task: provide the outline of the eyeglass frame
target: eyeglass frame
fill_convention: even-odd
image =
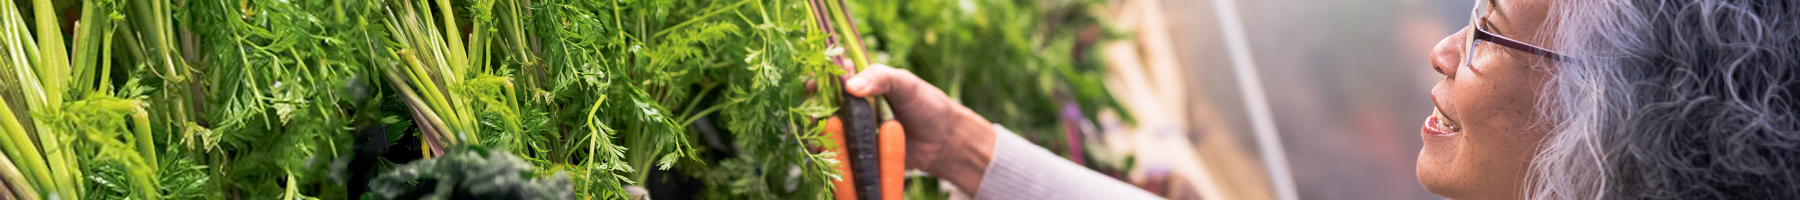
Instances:
[[[1463,66],[1473,67],[1473,59],[1475,55],[1474,47],[1482,41],[1485,41],[1512,49],[1522,51],[1547,58],[1555,61],[1564,62],[1573,62],[1573,59],[1550,50],[1493,33],[1483,28],[1481,21],[1487,16],[1481,13],[1483,1],[1477,0],[1476,5],[1471,11],[1470,22],[1471,31],[1466,35],[1463,50],[1465,54],[1462,60]]]

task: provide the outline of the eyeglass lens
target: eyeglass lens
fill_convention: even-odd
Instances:
[[[1463,51],[1465,54],[1461,60],[1463,67],[1472,67],[1473,59],[1477,49],[1476,46],[1481,42],[1475,38],[1477,38],[1477,34],[1483,34],[1476,29],[1480,26],[1480,20],[1485,12],[1482,0],[1476,0],[1475,5],[1470,14],[1468,32],[1465,34]]]

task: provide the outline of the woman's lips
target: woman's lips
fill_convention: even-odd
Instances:
[[[1437,116],[1434,115],[1427,118],[1424,123],[1421,131],[1423,135],[1430,136],[1447,136],[1452,134],[1452,132],[1439,128],[1438,124],[1439,124]]]
[[[1460,132],[1460,127],[1457,123],[1456,119],[1448,117],[1447,110],[1444,110],[1443,104],[1439,101],[1438,97],[1435,93],[1430,96],[1433,103],[1434,109],[1432,112],[1431,118],[1427,120],[1428,123],[1424,125],[1429,128],[1439,129],[1441,131],[1449,133]]]

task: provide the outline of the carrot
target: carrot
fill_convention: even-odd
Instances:
[[[850,175],[857,177],[853,180],[859,200],[881,200],[881,185],[879,129],[881,121],[871,98],[854,98],[847,91],[842,93],[844,98],[837,115],[843,123],[845,142],[849,157]]]
[[[844,130],[842,122],[836,117],[832,117],[824,120],[825,126],[824,134],[833,141],[836,145],[829,150],[839,154],[834,158],[838,164],[835,169],[839,171],[841,179],[832,181],[834,188],[834,200],[857,200],[854,182],[854,176],[851,175],[849,156],[845,150],[846,145],[844,135]]]
[[[880,129],[879,144],[880,142],[880,164],[882,192],[883,199],[897,200],[902,199],[905,177],[905,139],[904,132],[900,124],[897,121],[889,120],[884,122]]]
[[[901,200],[903,196],[905,176],[905,133],[900,123],[895,120],[891,108],[883,98],[878,101],[882,123],[878,133],[880,161],[880,183],[882,187],[880,196],[888,200]]]

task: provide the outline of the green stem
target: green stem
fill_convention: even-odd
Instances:
[[[409,87],[395,70],[400,70],[389,67],[385,73],[388,80],[393,83],[401,95],[403,101],[407,103],[412,109],[421,129],[425,131],[424,137],[426,142],[435,141],[447,141],[454,142],[454,136],[446,133],[448,128],[445,124],[432,109],[430,106],[425,105],[424,101]],[[432,145],[431,149],[440,152],[444,150],[441,146]]]
[[[129,169],[128,168],[130,178],[134,180],[130,184],[137,187],[133,192],[138,195],[140,199],[155,200],[161,200],[161,195],[154,177],[155,172],[151,170],[157,167],[154,165],[143,165]]]
[[[404,51],[399,54],[408,64],[409,70],[405,70],[411,76],[412,84],[419,87],[419,94],[424,97],[426,105],[436,112],[433,116],[443,118],[449,127],[445,131],[447,134],[455,136],[451,139],[463,138],[462,131],[469,130],[469,126],[463,119],[457,109],[451,104],[454,98],[451,94],[444,92],[443,88],[431,81],[432,74],[409,52]],[[456,140],[456,142],[464,141],[466,140]]]
[[[59,110],[68,75],[69,61],[62,37],[62,31],[53,3],[48,0],[33,0],[33,11],[37,29],[38,61],[33,69],[37,74],[42,88],[38,89],[45,101],[42,105],[31,109],[33,113]],[[58,179],[58,187],[68,199],[79,199],[82,186],[80,181],[81,173],[74,164],[75,159],[68,144],[63,141],[61,133],[52,129],[38,129],[40,142],[50,166],[58,176],[68,178]],[[36,127],[48,127],[40,121],[35,123]]]
[[[643,129],[638,127],[630,127],[627,132],[637,134],[626,137],[626,147],[636,152],[627,154],[627,163],[631,165],[635,169],[632,173],[630,178],[633,182],[642,183],[646,183],[648,173],[655,169],[651,168],[657,156],[662,153],[660,148],[651,147],[653,140],[650,138],[652,134],[643,132]]]
[[[112,45],[116,29],[108,29],[103,35],[101,51],[102,56],[100,58],[102,61],[100,70],[95,73],[99,74],[97,87],[98,87],[97,91],[110,94],[112,92],[112,88],[110,74],[111,68],[113,63],[112,58]]]
[[[840,0],[821,0],[826,2],[828,11],[830,14],[840,42],[844,43],[845,47],[848,51],[848,55],[852,60],[857,70],[860,70],[870,64],[867,57],[863,44],[860,40],[860,33],[857,33],[852,22],[847,10]]]
[[[659,37],[672,31],[677,30],[682,27],[698,22],[711,17],[711,16],[734,10],[734,8],[757,0],[743,0],[727,6],[688,20],[673,26],[660,30],[652,35],[654,37]]]
[[[502,0],[504,8],[508,12],[501,15],[501,25],[507,27],[503,35],[509,38],[512,54],[524,67],[532,67],[536,65],[536,61],[529,50],[530,48],[527,44],[527,32],[523,31],[521,17],[527,16],[519,4],[518,0]],[[526,79],[535,81],[535,76],[531,75],[524,75],[531,78]]]
[[[50,0],[33,0],[34,16],[36,23],[38,44],[41,51],[38,64],[35,69],[43,83],[43,90],[47,93],[46,98],[50,108],[56,108],[62,101],[62,92],[66,83],[63,79],[68,77],[69,60],[67,56],[67,50],[63,42],[61,26],[57,17],[54,5]]]
[[[482,20],[472,20],[472,30],[469,34],[469,42],[472,46],[468,49],[467,56],[470,60],[470,64],[478,69],[487,69],[488,65],[488,50],[490,47],[491,39],[489,34],[494,31],[489,31],[491,25]],[[482,0],[485,1],[494,1],[492,0]]]
[[[6,154],[0,154],[0,177],[0,181],[10,187],[0,188],[0,190],[7,190],[4,192],[10,192],[10,196],[0,196],[0,198],[35,199],[41,199],[37,193],[39,188],[35,187],[27,177],[26,177]]]
[[[138,149],[144,155],[146,162],[149,166],[161,166],[157,163],[160,161],[156,147],[150,131],[151,129],[148,111],[136,106],[136,109],[131,116]]]
[[[159,183],[153,180],[158,180],[156,170],[160,166],[153,139],[150,132],[148,111],[144,110],[139,101],[129,100],[121,100],[135,110],[131,114],[134,134],[133,139],[141,156],[136,158],[139,162],[134,162],[139,166],[128,169],[129,175],[133,180],[131,184],[138,188],[132,192],[140,196],[138,198],[150,200],[158,200],[162,197],[159,187]]]
[[[508,104],[511,114],[510,116],[506,117],[508,126],[511,132],[515,134],[524,134],[519,119],[523,113],[520,111],[521,107],[516,99],[516,92],[513,85],[507,84],[504,88],[504,97]],[[512,83],[509,79],[506,83]]]
[[[442,29],[447,40],[442,40],[449,45],[449,51],[454,52],[449,54],[450,59],[448,64],[451,68],[450,72],[458,76],[466,75],[467,58],[461,53],[466,52],[462,42],[460,31],[457,28],[454,15],[454,10],[450,0],[436,0],[438,7],[443,19],[443,25]]]
[[[726,103],[722,104],[715,105],[707,109],[697,112],[690,116],[685,118],[680,125],[690,125],[699,118],[706,115],[720,110],[726,107],[732,103]]]
[[[413,109],[424,113],[424,117],[428,119],[430,123],[439,127],[437,135],[449,143],[456,144],[461,143],[458,134],[452,133],[456,127],[449,127],[441,117],[435,110],[442,107],[433,104],[430,98],[434,92],[415,92],[409,85],[418,85],[422,87],[430,87],[430,84],[409,84],[391,71],[412,71],[414,70],[396,69],[390,69],[389,77],[391,81],[395,82],[397,88],[401,90],[401,94],[408,98],[418,102],[424,105]],[[404,51],[395,55],[409,63],[407,65],[417,68],[418,63],[417,59],[412,57]],[[412,75],[413,82],[418,82],[420,77],[415,71]],[[424,88],[428,91],[434,91],[429,88]],[[424,99],[417,96],[426,96]]]
[[[691,102],[685,106],[678,108],[683,110],[682,111],[677,113],[688,113],[685,111],[690,111],[702,101],[706,97],[707,97],[711,90],[720,85],[718,84],[714,84],[712,85],[708,85],[703,87],[695,98],[690,99]]]
[[[4,99],[0,99],[0,127],[4,132],[5,140],[0,142],[1,147],[10,158],[18,158],[17,162],[26,167],[21,171],[31,179],[29,184],[36,187],[37,192],[50,197],[60,197],[72,195],[72,190],[63,189],[63,182],[56,179],[47,159],[57,157],[46,157],[38,148],[26,127],[27,123],[20,120],[18,116],[27,116],[27,113],[17,112]],[[28,108],[42,104],[41,91],[41,87],[37,87],[35,75],[30,69],[32,62],[41,58],[31,56],[37,53],[22,20],[22,17],[13,1],[0,2],[0,15],[5,17],[0,21],[0,36],[0,40],[4,40],[9,62],[13,67],[20,82],[19,88],[26,96]]]
[[[0,129],[5,135],[5,139],[0,144],[8,155],[12,158],[18,158],[17,162],[23,164],[23,172],[31,176],[33,185],[40,187],[44,195],[55,197],[66,196],[65,191],[59,189],[57,183],[51,174],[50,168],[46,165],[46,161],[35,145],[31,143],[32,140],[20,121],[14,114],[15,113],[4,98],[0,98]]]
[[[73,67],[75,83],[84,84],[92,83],[95,78],[95,72],[104,73],[103,71],[93,71],[98,60],[94,57],[101,56],[101,51],[96,51],[101,45],[100,40],[94,39],[101,32],[110,32],[112,20],[108,17],[101,14],[99,2],[86,2],[82,7],[80,21],[84,24],[76,30],[74,41]],[[83,85],[73,88],[71,92],[78,94],[86,94],[91,88]]]
[[[47,101],[37,74],[32,66],[42,58],[37,56],[39,53],[29,31],[22,20],[22,16],[11,1],[6,1],[4,7],[0,8],[0,12],[4,12],[5,19],[1,20],[5,27],[4,34],[8,44],[17,46],[8,46],[13,66],[14,74],[19,81],[18,86],[24,96],[27,111],[34,108],[44,107]]]

